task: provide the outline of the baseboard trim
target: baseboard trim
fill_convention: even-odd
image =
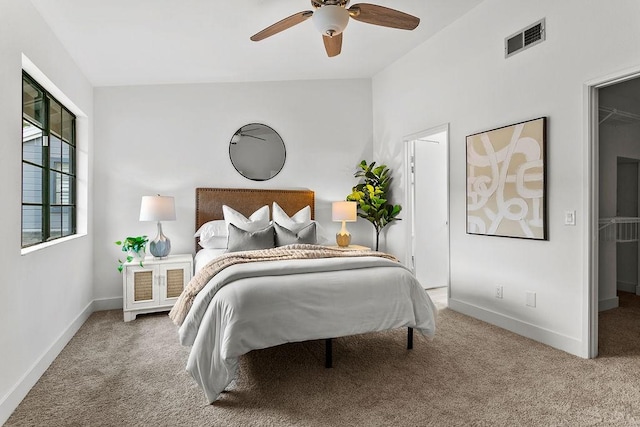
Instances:
[[[75,334],[94,311],[94,301],[91,301],[80,313],[63,332],[20,379],[14,386],[0,401],[0,425],[5,423],[20,403]]]
[[[599,300],[598,305],[598,311],[600,312],[616,308],[619,306],[619,300],[618,296],[613,298],[606,299],[602,300]]]
[[[113,298],[107,298],[97,299],[93,301],[94,305],[93,312],[98,311],[121,309],[123,308],[123,297],[115,297]]]
[[[618,281],[616,284],[617,290],[620,290],[626,292],[634,293],[636,292],[637,284],[633,283]]]
[[[122,309],[123,305],[123,301],[122,297],[116,297],[112,298],[104,298],[91,301],[70,324],[66,329],[51,345],[5,396],[0,399],[0,426],[5,423],[20,403],[71,339],[90,316],[93,312],[98,311],[118,309]]]
[[[585,347],[581,341],[535,325],[461,301],[449,298],[449,308],[453,310],[478,319],[547,345],[579,357],[586,358],[589,356],[585,352]]]

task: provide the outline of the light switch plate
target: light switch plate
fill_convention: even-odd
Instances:
[[[576,211],[574,210],[572,211],[566,211],[565,214],[565,225],[575,226],[576,224]]]

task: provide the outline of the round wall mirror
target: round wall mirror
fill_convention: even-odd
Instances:
[[[235,132],[230,141],[229,150],[230,160],[237,171],[243,176],[251,180],[260,181],[269,180],[275,176],[280,172],[284,165],[286,157],[286,150],[283,140],[277,132],[267,125],[255,123],[251,123],[243,126]]]

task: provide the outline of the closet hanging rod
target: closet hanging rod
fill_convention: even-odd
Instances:
[[[601,124],[610,118],[614,116],[620,117],[629,121],[640,121],[640,114],[633,113],[609,107],[602,106],[598,107],[600,112],[607,113],[607,115],[598,122]]]

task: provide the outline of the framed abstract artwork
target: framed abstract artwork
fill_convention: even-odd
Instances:
[[[473,234],[544,240],[547,240],[546,195],[546,135],[547,117],[535,119],[466,136],[466,190],[467,234]]]

